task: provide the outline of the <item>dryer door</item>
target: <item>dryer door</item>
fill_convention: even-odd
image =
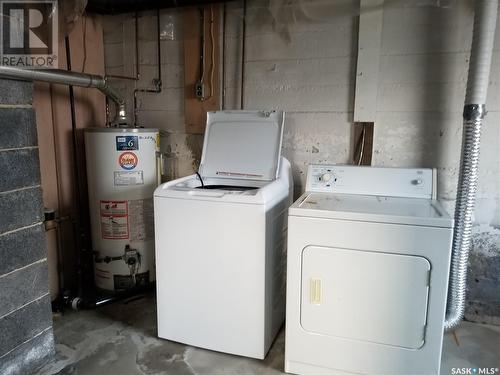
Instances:
[[[302,251],[302,279],[301,324],[304,330],[314,333],[414,349],[420,348],[424,344],[430,269],[430,263],[424,257],[336,248],[309,246]]]

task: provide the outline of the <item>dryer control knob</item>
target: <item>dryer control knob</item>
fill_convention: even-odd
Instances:
[[[331,180],[332,179],[332,175],[330,173],[326,173],[321,176],[321,181],[327,182]]]
[[[412,180],[412,184],[415,185],[421,185],[423,184],[423,180],[421,179],[414,179],[416,180]]]

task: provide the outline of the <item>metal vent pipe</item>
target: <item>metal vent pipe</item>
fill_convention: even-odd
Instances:
[[[485,108],[494,41],[498,7],[498,0],[475,0],[473,35],[463,116],[463,140],[455,210],[455,220],[452,247],[452,254],[446,316],[444,326],[445,330],[454,329],[462,320],[465,308],[466,281],[469,253],[472,237],[472,221],[474,210],[477,187],[481,129],[483,119],[486,114]]]
[[[95,88],[99,90],[110,99],[116,103],[118,108],[116,121],[120,124],[127,122],[124,100],[116,90],[109,85],[105,77],[85,73],[81,73],[58,69],[24,69],[6,66],[0,66],[0,77],[4,78],[44,82],[76,86],[82,87]]]

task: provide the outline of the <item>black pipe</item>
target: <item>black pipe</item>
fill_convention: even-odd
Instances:
[[[240,100],[240,109],[244,109],[244,95],[245,75],[245,56],[246,52],[245,50],[246,26],[246,22],[247,4],[246,0],[243,0],[243,8],[242,31],[242,38],[241,69],[241,77]]]
[[[152,286],[139,289],[132,289],[128,291],[117,293],[113,295],[105,295],[97,297],[94,301],[84,301],[82,307],[85,309],[90,309],[99,307],[115,302],[119,301],[128,300],[125,302],[131,302],[131,301],[143,298],[152,293],[156,289]]]
[[[62,253],[63,246],[62,231],[61,226],[63,222],[71,219],[70,216],[60,217],[60,211],[62,206],[61,199],[60,184],[59,155],[59,149],[57,146],[57,133],[55,125],[54,111],[51,105],[52,134],[54,146],[56,182],[57,180],[57,211],[56,226],[57,244],[56,248],[57,262],[58,284],[59,288],[56,300],[52,302],[53,311],[62,311],[64,304],[64,297],[66,293],[66,288],[63,252]],[[52,85],[49,85],[50,98],[54,97]]]
[[[80,175],[78,165],[77,149],[76,120],[76,114],[74,96],[74,89],[72,85],[69,85],[69,97],[71,113],[71,124],[72,146],[72,154],[74,178],[74,185],[76,200],[76,215],[73,215],[73,227],[75,238],[75,242],[78,254],[77,259],[78,291],[78,295],[82,295],[83,287],[81,269],[81,256],[82,246],[80,234],[80,227],[81,221],[79,217],[81,213],[80,190]],[[65,36],[67,70],[71,72],[71,58],[69,38]]]
[[[53,311],[64,311],[63,308],[69,308],[77,311],[84,309],[84,310],[93,309],[119,301],[124,301],[127,303],[146,297],[155,293],[155,286],[153,282],[149,285],[144,287],[130,289],[112,294],[108,292],[103,292],[102,294],[96,290],[95,294],[84,299],[79,297],[68,297],[63,300],[63,304],[59,306],[53,306]]]
[[[76,204],[76,214],[73,215],[73,228],[75,237],[75,241],[77,253],[77,266],[78,287],[77,295],[83,298],[85,291],[84,280],[84,276],[90,273],[89,278],[92,272],[92,267],[85,263],[89,261],[86,241],[87,235],[86,229],[82,222],[83,211],[83,207],[82,203],[84,199],[80,185],[82,181],[78,158],[78,141],[76,121],[76,110],[74,92],[74,87],[69,84],[69,97],[71,113],[72,152],[74,179],[74,184]],[[71,56],[69,38],[65,36],[67,70],[71,72]]]
[[[199,76],[198,81],[202,84],[203,84],[203,80],[205,69],[205,42],[206,44],[205,37],[205,9],[202,7],[199,8],[200,18],[200,51]]]
[[[220,0],[88,0],[86,8],[86,11],[91,13],[106,14],[117,14],[150,10],[156,9],[171,8],[189,6],[198,6],[224,2]],[[225,0],[229,2],[233,0]]]
[[[161,50],[161,41],[160,37],[161,31],[161,21],[160,8],[156,8],[157,22],[157,67],[158,77],[157,81],[158,91],[161,92],[162,81]]]

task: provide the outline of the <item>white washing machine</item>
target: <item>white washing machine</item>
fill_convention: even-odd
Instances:
[[[293,200],[290,163],[280,156],[283,130],[283,112],[226,111],[208,113],[207,124],[199,174],[190,176],[166,183],[157,188],[154,195],[158,316],[158,337],[217,351],[263,359],[284,320],[285,308],[285,275],[287,210]]]
[[[435,172],[430,169],[410,169],[320,165],[310,165],[308,173],[306,193],[289,208],[285,372],[297,374],[364,374],[397,375],[412,374],[427,375],[439,373],[450,259],[453,221],[435,199]]]

